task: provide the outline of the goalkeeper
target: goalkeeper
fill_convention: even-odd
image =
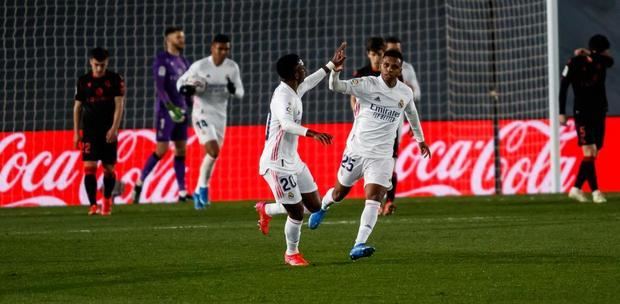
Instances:
[[[176,82],[189,68],[190,62],[181,55],[185,45],[184,32],[180,27],[171,27],[166,29],[164,34],[165,42],[165,50],[158,53],[153,62],[152,69],[156,87],[156,100],[154,121],[156,132],[156,147],[154,152],[149,156],[142,170],[141,175],[134,188],[133,195],[133,200],[135,204],[139,203],[143,184],[146,178],[161,158],[167,153],[170,141],[174,142],[175,147],[173,164],[179,191],[179,201],[184,202],[187,198],[185,179],[185,162],[188,120],[186,97],[179,93],[176,87]]]

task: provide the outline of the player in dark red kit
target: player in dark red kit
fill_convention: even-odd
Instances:
[[[595,35],[589,39],[589,49],[577,49],[574,56],[569,60],[562,73],[559,99],[560,103],[560,111],[559,120],[562,125],[566,125],[566,101],[568,87],[572,85],[574,94],[574,117],[578,140],[578,144],[582,149],[584,157],[581,162],[575,183],[569,193],[569,197],[582,202],[589,201],[581,189],[586,180],[589,184],[592,191],[592,200],[596,203],[603,203],[607,201],[598,188],[595,166],[595,160],[603,145],[605,126],[605,121],[608,105],[605,88],[606,70],[612,66],[614,61],[609,52],[610,44],[607,38],[602,35]]]
[[[107,70],[109,59],[109,52],[105,49],[97,47],[91,50],[89,61],[92,71],[80,77],[77,83],[73,114],[74,122],[74,137],[73,142],[76,149],[81,148],[85,174],[84,183],[90,205],[88,215],[100,214],[110,216],[112,204],[111,196],[115,183],[115,166],[117,159],[117,137],[124,106],[125,85],[122,77],[118,74]],[[102,162],[104,173],[104,188],[103,192],[104,198],[101,208],[97,205],[96,198],[97,184],[96,173],[98,161]],[[82,134],[80,134],[80,123],[82,128]]]

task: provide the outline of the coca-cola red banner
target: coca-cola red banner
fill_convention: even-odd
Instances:
[[[424,122],[423,127],[433,155],[431,159],[421,159],[417,145],[403,132],[399,157],[396,163],[396,170],[399,179],[398,196],[441,195],[481,195],[494,193],[494,154],[491,123],[487,121],[459,121],[455,122]],[[80,152],[72,148],[72,131],[37,131],[29,132],[0,133],[0,207],[81,205],[88,204],[83,184],[83,170]],[[527,193],[544,193],[550,190],[548,126],[544,120],[502,121],[500,128],[502,164],[502,190],[504,194]],[[258,174],[258,162],[264,143],[264,126],[233,126],[226,129],[226,139],[212,178],[210,192],[213,201],[224,201],[258,199],[271,199],[272,195],[264,180]],[[336,143],[325,147],[307,138],[300,138],[299,152],[311,171],[322,194],[335,182],[350,123],[309,125],[311,128],[332,133]],[[155,141],[154,130],[123,130],[119,136],[117,175],[127,186],[124,192],[114,200],[118,204],[129,202],[132,187],[139,176],[145,160],[153,152]],[[178,189],[172,164],[172,154],[170,151],[157,165],[145,183],[142,202],[176,202]],[[620,118],[608,118],[605,146],[597,160],[599,184],[602,191],[620,191],[620,183],[615,182],[615,174],[620,167],[612,156],[620,152],[620,145],[609,136],[620,131]],[[567,191],[573,183],[582,155],[577,145],[574,124],[561,129],[561,171],[563,191]],[[187,160],[187,177],[188,189],[193,189],[203,151],[190,129]],[[358,183],[349,197],[363,197],[362,184]],[[99,190],[102,186],[102,171],[98,171]]]

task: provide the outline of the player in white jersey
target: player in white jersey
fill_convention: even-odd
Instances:
[[[343,66],[337,66],[330,75],[329,84],[330,90],[337,92],[356,96],[358,100],[353,127],[350,133],[338,173],[335,187],[328,190],[322,201],[321,211],[312,213],[308,224],[311,229],[317,228],[330,205],[345,198],[354,184],[363,176],[366,199],[355,244],[350,253],[351,259],[355,260],[359,258],[371,256],[375,251],[374,247],[368,246],[366,242],[373,229],[378,217],[381,201],[390,187],[394,161],[392,157],[394,138],[399,127],[401,116],[404,113],[411,126],[422,156],[431,157],[430,150],[425,141],[415,105],[413,92],[410,87],[398,80],[402,66],[402,54],[395,50],[389,50],[384,53],[381,65],[381,75],[374,77],[364,77],[343,81],[338,78]]]
[[[193,196],[195,209],[203,209],[210,204],[208,196],[208,188],[215,163],[218,157],[224,138],[227,116],[227,105],[230,97],[243,98],[244,91],[239,68],[236,62],[227,58],[230,52],[230,37],[218,33],[214,38],[211,45],[211,55],[192,64],[186,73],[181,76],[177,82],[177,87],[185,96],[193,96],[192,125],[201,145],[205,146],[205,155],[200,166],[199,177]]]
[[[420,87],[416,75],[415,71],[412,65],[405,61],[402,64],[401,76],[399,79],[409,86],[413,91],[415,102],[419,102],[421,95]],[[396,208],[395,201],[398,181],[398,177],[396,171],[394,171],[392,177],[392,188],[387,193],[385,202],[380,212],[383,215],[391,215]],[[396,37],[392,36],[385,39],[386,45],[386,50],[394,49],[402,53],[401,46],[401,41]],[[394,150],[393,157],[396,161],[398,157],[398,151],[400,143],[400,132],[404,119],[401,118],[400,127],[398,128],[394,143]]]
[[[277,61],[277,71],[282,80],[280,84],[273,93],[270,104],[270,112],[267,119],[266,142],[260,159],[259,172],[267,182],[274,195],[277,204],[281,204],[288,214],[284,229],[287,247],[284,257],[285,263],[294,266],[305,266],[309,264],[299,252],[298,247],[303,219],[304,207],[313,212],[319,211],[321,207],[320,197],[317,186],[309,170],[298,154],[297,149],[299,136],[310,137],[324,144],[331,144],[333,136],[309,129],[300,125],[303,112],[303,105],[301,99],[306,92],[313,88],[337,65],[341,65],[344,60],[344,49],[347,45],[343,43],[336,51],[330,62],[306,78],[306,68],[298,55],[294,54],[285,55]],[[259,213],[259,225],[263,231],[261,224],[268,226],[271,215],[265,212],[265,202],[257,204],[256,208]]]

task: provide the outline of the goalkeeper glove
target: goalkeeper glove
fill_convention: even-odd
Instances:
[[[235,94],[236,90],[235,84],[231,81],[229,77],[227,77],[227,81],[228,81],[227,85],[227,89],[230,94],[233,95]]]
[[[187,97],[189,97],[195,94],[196,92],[196,87],[191,85],[183,85],[182,87],[181,85],[179,92],[183,95]]]
[[[173,103],[169,101],[165,103],[165,105],[171,118],[173,122],[177,123],[181,123],[185,121],[185,114],[186,114],[185,110],[173,104]]]

